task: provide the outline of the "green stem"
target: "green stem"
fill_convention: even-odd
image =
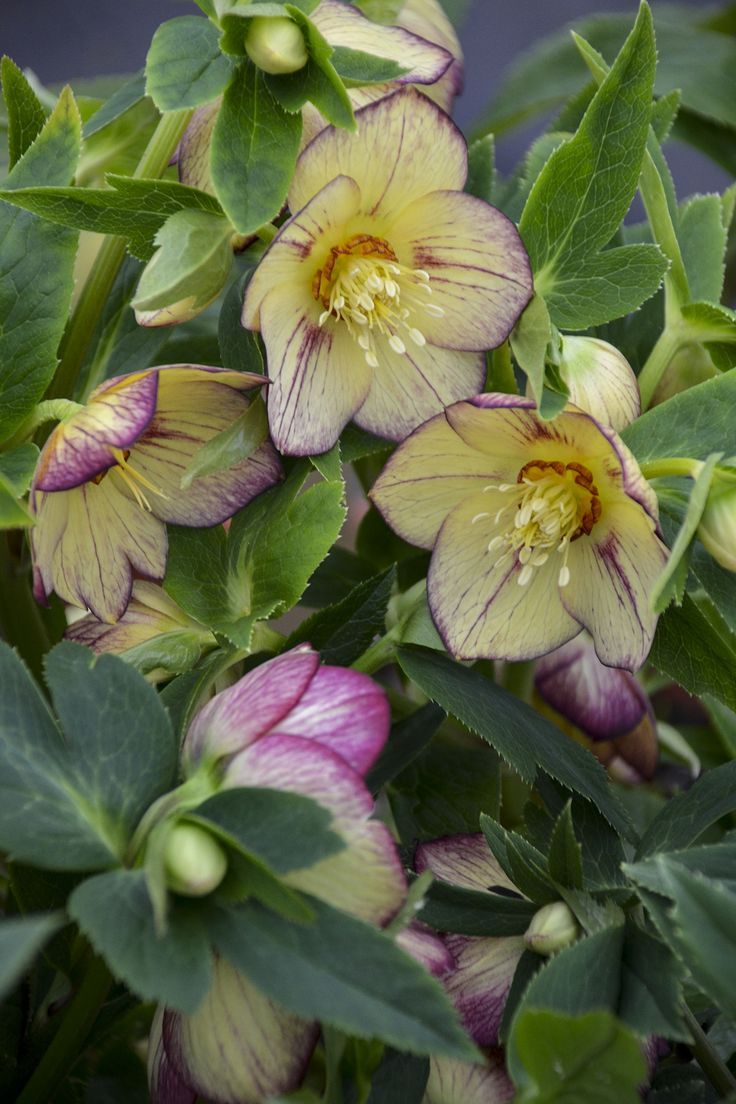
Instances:
[[[67,1010],[61,1024],[48,1049],[41,1059],[33,1074],[16,1100],[16,1104],[45,1104],[53,1098],[55,1089],[60,1085],[75,1062],[112,984],[112,977],[102,958],[94,957],[77,992]]]
[[[82,405],[67,399],[60,398],[44,400],[37,405],[11,438],[2,446],[4,450],[13,448],[30,438],[38,427],[51,420],[61,421],[82,409]]]
[[[713,1049],[708,1040],[707,1036],[690,1010],[685,1006],[684,1013],[684,1019],[694,1041],[691,1045],[691,1049],[699,1065],[722,1099],[729,1098],[732,1093],[736,1092],[736,1079],[727,1066]]]
[[[42,657],[49,650],[50,642],[41,611],[32,594],[27,572],[21,570],[8,545],[8,537],[0,534],[0,629],[5,640],[17,649],[33,674],[40,679],[42,675]]]
[[[687,476],[694,479],[698,476],[704,465],[702,461],[686,457],[666,457],[643,462],[639,464],[642,474],[647,479],[672,476]]]
[[[49,398],[69,397],[73,394],[76,381],[93,337],[101,314],[125,255],[126,245],[124,238],[113,236],[103,242],[71,317],[60,347],[60,362],[48,393]],[[190,109],[163,114],[133,175],[137,178],[157,178],[162,174],[191,116]]]
[[[352,668],[367,674],[372,674],[392,662],[395,654],[396,645],[393,635],[389,632],[369,646],[352,664]]]
[[[512,362],[510,345],[508,340],[490,353],[490,361],[487,379],[487,389],[494,392],[509,394],[518,394],[518,388]]]
[[[641,371],[638,380],[642,405],[642,410],[646,410],[649,406],[659,383],[668,366],[680,347],[681,343],[680,335],[671,329],[666,327],[658,339]]]

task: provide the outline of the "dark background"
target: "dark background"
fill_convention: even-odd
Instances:
[[[177,15],[199,13],[194,3],[177,0],[0,0],[0,52],[8,53],[19,66],[32,68],[45,84],[74,78],[135,71],[143,65],[150,38],[160,22]],[[505,68],[536,39],[595,10],[631,12],[632,22],[639,5],[635,0],[474,0],[460,33],[466,59],[466,88],[456,107],[457,120],[465,127],[475,121],[497,87]],[[725,172],[691,149],[670,142],[667,152],[680,195],[724,189],[731,181]],[[523,152],[531,135],[502,137],[498,149],[499,169],[507,173]],[[691,7],[706,8],[712,4],[691,0]]]

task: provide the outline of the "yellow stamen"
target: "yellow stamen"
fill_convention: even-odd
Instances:
[[[167,495],[141,473],[128,463],[130,451],[116,448],[112,450],[117,465],[111,470],[117,474],[132,493],[136,501],[140,507],[151,513],[152,508],[148,499],[141,488],[144,487],[151,492],[165,499]]]

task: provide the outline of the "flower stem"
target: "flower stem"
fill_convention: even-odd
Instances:
[[[638,380],[641,397],[642,410],[646,410],[649,406],[659,383],[664,373],[681,345],[681,336],[670,327],[665,327],[653,348],[639,375]]]
[[[125,255],[126,245],[124,237],[110,236],[103,242],[69,322],[60,346],[60,361],[55,377],[47,392],[49,398],[69,397],[73,394],[76,381],[94,335],[101,314]],[[158,178],[164,170],[191,116],[191,110],[163,113],[133,175],[137,178]]]
[[[372,674],[392,662],[395,654],[396,644],[393,634],[389,632],[369,646],[351,665],[352,669],[368,674]]]
[[[16,1100],[16,1104],[47,1104],[75,1062],[112,984],[112,977],[104,961],[98,957],[94,957],[77,992],[63,1017],[61,1024],[48,1049],[41,1059],[33,1074]]]
[[[685,1023],[694,1040],[690,1047],[696,1060],[722,1099],[730,1098],[732,1093],[736,1092],[736,1079],[727,1066],[713,1049],[700,1025],[690,1010],[686,1005],[684,1012]]]
[[[646,479],[671,476],[687,476],[695,479],[704,466],[702,461],[686,457],[666,457],[643,462],[639,465],[642,473]]]

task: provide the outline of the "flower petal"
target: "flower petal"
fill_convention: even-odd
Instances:
[[[262,664],[242,677],[237,683],[216,695],[195,716],[186,735],[183,748],[186,758],[191,762],[197,762],[206,751],[219,757],[229,755],[241,750],[266,734],[284,718],[297,704],[309,685],[319,665],[319,655],[308,645],[302,645]]]
[[[434,545],[441,527],[451,510],[469,496],[478,494],[490,482],[499,482],[501,475],[487,455],[469,445],[454,431],[445,413],[433,418],[408,437],[391,456],[370,493],[370,497],[391,527],[404,539],[423,548],[430,548]]]
[[[274,733],[289,734],[312,739],[336,752],[358,773],[365,774],[375,761],[386,742],[390,723],[390,711],[384,690],[370,678],[362,673],[341,667],[323,666],[318,669],[311,682],[293,709],[274,726]]]
[[[505,215],[481,199],[456,191],[436,191],[418,198],[401,212],[388,234],[399,260],[410,268],[425,270],[430,276],[431,303],[445,312],[441,318],[423,314],[417,324],[430,343],[451,349],[482,350],[496,347],[506,339],[533,294],[533,282],[528,257],[515,226]]]
[[[508,505],[501,494],[491,492],[465,500],[454,509],[442,526],[433,554],[428,575],[428,599],[434,622],[448,650],[457,658],[530,659],[546,653],[576,636],[582,626],[565,610],[556,581],[561,564],[553,555],[545,564],[534,569],[531,579],[524,587],[517,583],[521,568],[517,557],[488,551],[489,540],[496,530],[487,527],[482,515],[489,511],[491,522],[495,511]],[[472,520],[480,515],[480,521],[474,525]]]
[[[148,371],[111,380],[95,391],[85,407],[66,421],[58,424],[49,437],[39,459],[33,484],[38,490],[59,491],[78,486],[117,463],[111,450],[128,448],[139,438],[149,424],[155,412],[157,393],[157,371]]]
[[[489,1046],[497,1043],[500,1023],[517,964],[526,947],[521,936],[490,938],[449,934],[444,938],[455,961],[455,968],[443,981],[443,985],[461,1017],[464,1027],[479,1046]]]
[[[399,62],[405,73],[396,79],[396,83],[432,83],[440,78],[453,61],[452,54],[433,42],[417,36],[398,26],[386,26],[367,19],[357,10],[335,0],[322,0],[310,17],[332,47],[345,47]]]
[[[195,110],[182,138],[177,151],[177,168],[180,182],[214,195],[210,164],[210,154],[212,134],[221,105],[221,97]]]
[[[199,1094],[185,1084],[168,1056],[164,1045],[162,1029],[165,1012],[160,1005],[154,1015],[148,1045],[148,1058],[147,1067],[149,1090],[152,1104],[195,1104]]]
[[[152,510],[160,519],[169,523],[192,526],[209,526],[223,522],[258,494],[278,481],[282,473],[280,461],[270,441],[264,441],[251,456],[228,469],[195,478],[186,490],[181,490],[181,479],[197,451],[207,442],[233,424],[248,408],[248,400],[232,386],[228,378],[204,374],[188,380],[183,373],[161,371],[160,375],[159,398],[155,415],[147,430],[131,450],[128,462],[132,470],[143,476],[156,491],[145,491]]]
[[[443,941],[432,931],[417,922],[412,922],[408,927],[399,932],[395,938],[395,942],[412,957],[427,969],[433,976],[440,977],[452,969],[454,962],[453,958]]]
[[[633,731],[649,713],[650,706],[643,688],[629,672],[605,665],[597,658],[593,644],[586,633],[581,634],[538,662],[535,674],[535,687],[545,702],[594,740],[611,740]]]
[[[390,218],[421,196],[439,189],[463,190],[467,173],[467,148],[464,138],[453,122],[433,103],[412,88],[405,88],[360,110],[356,115],[358,133],[331,127],[324,130],[305,148],[298,161],[288,201],[291,210],[299,210],[330,181],[340,174],[350,176],[360,184],[363,210],[367,214]]]
[[[453,55],[453,62],[440,79],[430,86],[421,88],[423,92],[434,100],[447,114],[451,112],[455,96],[462,92],[464,80],[462,48],[453,26],[439,0],[405,0],[397,16],[397,24],[404,27],[412,33],[441,46]]]
[[[421,873],[428,869],[440,880],[465,888],[476,890],[490,890],[500,887],[517,891],[515,887],[492,854],[482,834],[457,834],[418,844],[415,854],[414,865],[417,872]]]
[[[487,1064],[467,1063],[443,1057],[430,1057],[429,1074],[423,1104],[508,1104],[515,1098],[515,1088],[506,1073],[502,1053],[494,1050],[487,1057]]]
[[[387,338],[379,337],[375,343],[378,365],[373,371],[371,387],[363,404],[354,416],[356,424],[380,436],[400,441],[421,424],[440,412],[449,404],[477,393],[485,378],[485,357],[481,354],[460,352],[436,347],[429,344],[419,347],[408,341],[405,354],[398,354],[389,346]]]
[[[99,620],[113,623],[123,615],[130,597],[134,570],[149,579],[162,579],[165,570],[167,542],[164,524],[132,500],[113,468],[99,484],[87,483],[68,491],[45,493],[36,491],[32,496],[32,505],[37,521],[30,533],[34,562],[34,592],[41,603],[53,590],[66,602],[91,610]]]
[[[319,1034],[318,1025],[303,1020],[269,999],[246,978],[223,960],[215,961],[214,982],[207,996],[193,1015],[185,1016],[168,1011],[164,1015],[163,1035],[167,1056],[182,1079],[208,1100],[216,1100],[220,1104],[262,1104],[263,1100],[295,1089],[302,1079]]]
[[[603,515],[590,536],[571,543],[569,556],[570,584],[559,592],[563,603],[570,614],[591,633],[599,660],[606,665],[636,671],[642,666],[650,650],[658,618],[650,609],[649,599],[653,586],[667,559],[667,550],[655,534],[653,521],[638,504],[624,500],[606,504]]]
[[[279,289],[287,300],[291,294],[301,291],[304,313],[316,322],[323,307],[313,298],[312,281],[317,270],[323,266],[330,249],[336,244],[335,237],[341,240],[347,235],[345,228],[355,216],[360,208],[361,192],[356,182],[349,177],[335,173],[326,186],[305,200],[305,205],[286,222],[270,244],[249,283],[243,304],[242,325],[249,329],[261,329],[260,309],[265,297],[273,290]]]

